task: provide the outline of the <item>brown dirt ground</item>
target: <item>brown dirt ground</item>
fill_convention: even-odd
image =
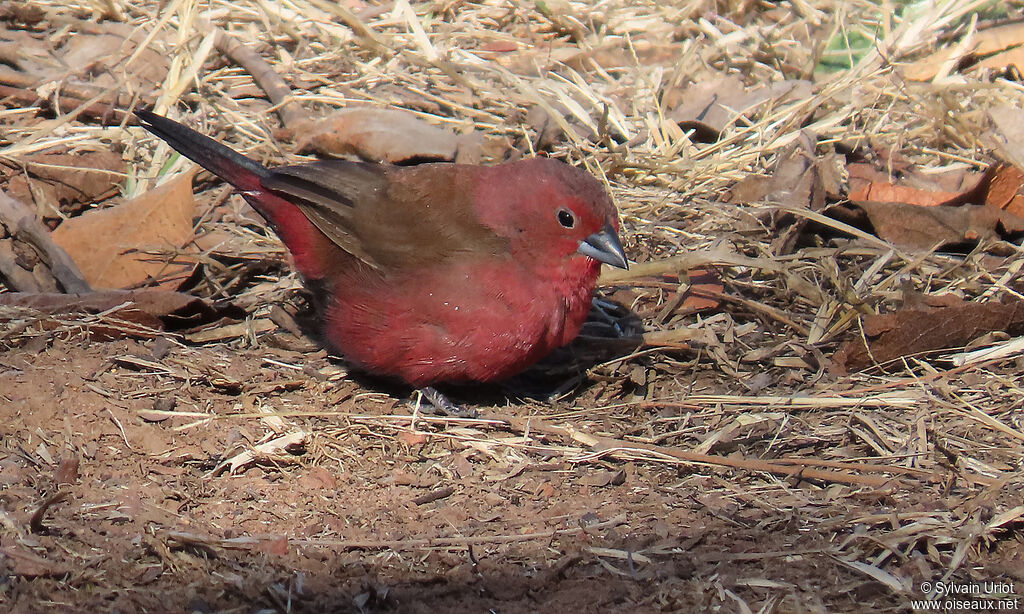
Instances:
[[[76,337],[0,353],[0,517],[3,521],[0,599],[11,611],[210,612],[552,612],[568,606],[583,612],[702,611],[904,611],[909,600],[833,559],[851,514],[892,510],[885,496],[868,497],[859,511],[823,496],[822,484],[790,480],[792,507],[759,501],[757,490],[744,493],[739,505],[716,493],[733,487],[730,471],[617,462],[576,464],[523,448],[513,457],[460,441],[458,428],[388,429],[372,417],[409,413],[409,405],[353,384],[322,352],[305,355],[266,347],[183,347],[160,340],[96,342]],[[221,461],[256,443],[271,429],[250,413],[260,406],[277,410],[285,424],[310,432],[305,448],[292,453],[293,463],[255,464],[234,474],[215,471]],[[595,385],[578,398],[549,405],[519,403],[482,407],[482,417],[547,416],[595,404]],[[970,568],[979,577],[1004,578],[1008,564],[1022,570],[1018,544]],[[175,411],[244,418],[200,421],[188,416],[151,421],[155,399],[173,399]],[[903,511],[943,504],[923,489],[903,499]],[[183,380],[138,365],[140,359],[203,374]],[[448,487],[451,495],[417,505],[416,498]],[[825,533],[820,517],[832,515],[840,529]],[[46,508],[42,503],[59,490],[68,495]],[[913,576],[915,554],[902,567]],[[595,420],[593,413],[577,412],[577,420]],[[302,372],[290,365],[301,357]]]
[[[203,239],[204,276],[190,292],[205,299],[228,299],[248,314],[227,343],[179,343],[175,336],[101,342],[79,332],[94,316],[49,331],[0,329],[0,612],[559,612],[910,612],[924,582],[1015,582],[1008,592],[1024,601],[1022,359],[992,360],[959,370],[941,356],[909,356],[891,371],[832,377],[823,366],[839,342],[863,334],[862,315],[895,311],[919,292],[985,302],[1024,295],[1019,246],[982,245],[965,257],[896,254],[885,243],[831,243],[831,235],[801,237],[774,206],[814,209],[849,192],[825,189],[822,169],[868,161],[888,173],[908,160],[924,168],[955,164],[979,171],[993,160],[977,148],[989,111],[1019,102],[1019,70],[938,84],[906,82],[891,67],[963,40],[989,19],[1019,16],[1021,2],[995,16],[945,15],[956,3],[790,2],[597,2],[584,24],[548,12],[564,2],[413,2],[443,61],[395,11],[373,4],[362,18],[375,38],[351,37],[318,3],[136,3],[47,1],[15,20],[6,53],[25,64],[18,98],[5,107],[0,138],[15,171],[44,149],[114,158],[95,193],[60,212],[69,216],[164,174],[167,153],[137,128],[101,129],[111,105],[72,118],[33,105],[83,104],[122,78],[124,106],[162,101],[186,122],[264,161],[279,163],[299,160],[265,93],[245,70],[219,51],[203,57],[208,20],[272,63],[310,118],[353,103],[409,109],[455,131],[474,126],[502,149],[541,150],[607,175],[622,211],[627,253],[640,264],[724,248],[747,264],[727,266],[711,306],[681,310],[680,261],[613,292],[658,339],[629,358],[591,371],[556,402],[508,400],[496,389],[456,390],[453,400],[480,408],[481,420],[412,419],[409,392],[355,379],[308,341],[273,330],[271,306],[281,306],[298,285],[284,264],[283,249],[223,186],[199,177],[198,237]],[[824,51],[849,30],[871,42],[903,7],[922,43],[913,46],[901,27],[848,71],[814,73]],[[729,120],[694,139],[672,115],[719,98]],[[815,79],[815,95],[773,99],[733,118],[762,85]],[[720,463],[688,462],[647,449],[611,450],[584,443],[592,436],[718,457]],[[224,463],[277,438],[300,437],[303,446],[225,471]],[[788,461],[807,474],[730,469],[727,462]],[[812,478],[810,471],[839,464],[861,483]],[[722,197],[748,176],[765,189],[749,199]],[[137,62],[124,32],[156,36]],[[125,24],[95,23],[102,6],[127,13]],[[50,200],[22,180],[25,202]],[[550,135],[551,116],[569,122]]]

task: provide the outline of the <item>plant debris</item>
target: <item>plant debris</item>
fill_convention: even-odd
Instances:
[[[964,587],[1005,579],[1021,581],[1021,395],[1024,144],[1019,0],[906,3],[775,2],[387,2],[139,3],[21,0],[0,5],[0,190],[23,206],[0,218],[0,610],[144,611],[407,612],[458,611],[904,611],[927,584]],[[301,163],[319,154],[416,163],[432,159],[496,163],[537,154],[563,159],[603,180],[619,209],[631,270],[604,271],[584,336],[504,386],[452,387],[444,393],[480,413],[475,419],[426,415],[409,391],[353,373],[308,334],[311,305],[274,234],[241,197],[134,126],[131,111],[141,106],[171,116],[267,165]]]

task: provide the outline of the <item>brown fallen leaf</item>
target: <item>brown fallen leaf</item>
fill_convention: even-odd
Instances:
[[[414,447],[418,447],[425,443],[427,439],[427,435],[424,433],[416,431],[400,431],[397,436],[397,440],[405,446]]]
[[[666,106],[675,107],[668,116],[685,130],[695,130],[694,139],[703,142],[714,142],[719,138],[723,130],[742,116],[755,110],[760,106],[770,101],[777,103],[811,97],[813,87],[809,81],[798,80],[782,81],[750,90],[746,89],[741,79],[735,75],[698,83],[682,91],[671,91],[666,94]]]
[[[461,135],[425,122],[411,113],[402,110],[370,107],[354,107],[340,110],[328,116],[297,127],[294,131],[299,137],[295,148],[301,153],[312,151],[329,156],[354,155],[368,161],[392,163],[419,161],[455,161],[473,163],[480,159],[482,136],[476,133]]]
[[[987,206],[1003,210],[1024,218],[1024,170],[1011,163],[997,163],[990,166],[982,175],[980,179],[974,187],[965,191],[944,204],[950,205],[973,204],[983,204]]]
[[[626,475],[624,470],[620,469],[616,471],[599,471],[585,475],[580,480],[581,484],[594,487],[617,486],[625,482]]]
[[[283,535],[264,539],[260,539],[254,550],[265,554],[277,556],[287,556],[289,549],[289,541],[287,536]]]
[[[1007,164],[995,165],[989,178],[983,201],[986,205],[995,207],[1024,218],[1024,170],[1013,165]]]
[[[677,292],[667,300],[655,318],[655,322],[662,324],[666,323],[676,312],[692,313],[717,309],[721,303],[720,297],[724,291],[724,285],[717,270],[712,268],[700,268],[688,271],[686,276],[689,282],[682,292]]]
[[[63,26],[75,35],[62,37],[40,36],[33,29],[0,28],[0,48],[6,47],[16,51],[4,58],[11,70],[0,70],[0,89],[27,105],[48,107],[52,102],[69,111],[93,99],[98,102],[81,107],[82,114],[111,118],[122,114],[121,110],[137,102],[129,92],[154,92],[166,76],[170,58],[157,50],[157,45],[148,45],[140,49],[138,45],[154,35],[123,22],[124,15],[109,15],[113,21],[81,20],[68,13],[59,18]],[[131,70],[124,70],[127,58],[135,56]],[[116,7],[116,3],[107,3],[105,8]],[[166,38],[169,34],[160,34],[158,38]],[[55,97],[56,87],[61,94]],[[144,93],[140,100],[148,100]]]
[[[906,79],[916,81],[928,81],[954,70],[962,72],[977,68],[1004,69],[1010,65],[1024,66],[1024,23],[1014,23],[975,31],[969,42],[957,41],[904,68],[903,73]]]
[[[151,329],[188,330],[225,318],[243,318],[244,312],[231,304],[211,305],[196,297],[181,293],[155,290],[122,291],[116,290],[94,292],[89,294],[77,295],[50,293],[0,293],[0,306],[6,305],[30,308],[51,315],[80,313],[93,314],[108,312],[111,317],[138,324]],[[101,334],[104,328],[93,324],[89,331],[95,335]],[[106,333],[120,338],[126,335],[112,329]]]
[[[120,289],[152,284],[175,290],[191,273],[196,266],[195,247],[189,245],[194,235],[192,220],[195,209],[191,183],[197,167],[142,195],[113,207],[88,212],[65,221],[52,234],[54,241],[68,253],[94,288]],[[172,258],[148,254],[146,250],[174,251]]]
[[[857,201],[833,207],[825,212],[829,216],[852,225],[873,230],[877,236],[897,246],[913,249],[926,250],[940,246],[957,245],[976,242],[983,239],[1012,239],[1024,232],[1024,219],[1013,214],[993,207],[978,205],[922,207],[898,202]]]
[[[916,308],[904,309],[888,314],[867,316],[862,327],[868,343],[859,337],[845,341],[833,355],[833,369],[841,374],[860,370],[875,364],[883,365],[898,358],[941,349],[962,348],[979,336],[996,331],[1003,331],[1012,336],[1024,335],[1024,301],[975,303],[955,299],[956,303],[949,306],[927,309]]]
[[[850,192],[849,199],[854,201],[896,202],[918,206],[934,206],[939,205],[957,197],[958,193],[939,191],[924,190],[888,182],[873,182]]]
[[[77,481],[79,473],[80,463],[78,456],[73,453],[69,453],[62,458],[55,472],[54,479],[55,484],[59,486],[64,485],[72,485]]]
[[[33,553],[26,548],[15,545],[0,548],[0,566],[8,568],[14,576],[24,578],[55,577],[62,576],[71,572],[71,568],[66,565],[48,560]]]
[[[848,178],[849,190],[849,194],[854,194],[865,192],[869,186],[875,183],[891,182],[891,176],[888,172],[880,170],[872,164],[865,162],[852,162],[846,165],[846,170]]]
[[[337,490],[337,481],[330,471],[323,467],[318,466],[309,468],[308,472],[300,476],[297,481],[298,485],[311,490],[323,489],[333,491]]]
[[[991,126],[989,130],[982,135],[982,142],[991,149],[1005,161],[1013,164],[1019,168],[1024,168],[1024,110],[1014,105],[1003,105],[989,110],[988,115]]]
[[[984,179],[984,174],[957,167],[952,167],[938,173],[933,169],[927,173],[909,165],[898,173],[891,174],[865,162],[853,162],[846,165],[849,187],[846,197],[851,200],[891,201],[926,206],[941,204],[981,204],[981,201],[971,200],[968,196]]]
[[[820,181],[814,153],[814,139],[811,135],[804,133],[793,147],[781,154],[771,176],[751,175],[743,179],[729,190],[725,197],[726,202],[736,203],[757,202],[777,203],[795,208],[808,208],[814,211],[821,210],[825,202],[825,194]]]
[[[738,183],[725,195],[725,200],[732,203],[759,202],[782,205],[791,208],[819,211],[824,208],[826,201],[826,188],[822,177],[831,177],[835,174],[830,170],[823,172],[821,166],[834,163],[834,158],[819,158],[815,155],[816,141],[814,135],[804,132],[793,146],[779,155],[773,174],[769,177],[761,175],[750,175]],[[805,218],[772,210],[764,216],[775,229],[784,229],[772,243],[773,252],[777,254],[790,253],[796,245],[807,223]]]
[[[0,162],[0,180],[7,179],[6,191],[13,197],[24,203],[34,203],[36,211],[47,217],[56,217],[56,212],[72,213],[87,205],[107,199],[117,194],[117,185],[124,173],[125,164],[120,154],[110,151],[97,151],[59,154],[48,153],[26,156],[15,165],[8,161]]]

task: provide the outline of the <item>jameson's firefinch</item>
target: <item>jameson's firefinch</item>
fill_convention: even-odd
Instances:
[[[488,167],[440,163],[404,167],[337,160],[325,160],[270,169],[178,123],[150,112],[138,111],[144,127],[184,155],[229,183],[265,218],[293,255],[294,266],[321,301],[322,335],[332,349],[369,373],[396,377],[418,388],[441,382],[494,381],[516,374],[576,337],[587,314],[601,261],[625,269],[627,261],[617,235],[617,212],[601,184],[586,172],[552,159],[533,158]]]

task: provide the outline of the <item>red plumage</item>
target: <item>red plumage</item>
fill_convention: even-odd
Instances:
[[[292,254],[297,271],[321,297],[323,334],[332,349],[369,373],[396,377],[419,388],[441,382],[490,381],[512,376],[574,338],[585,320],[601,261],[625,268],[626,260],[617,237],[618,223],[615,208],[599,182],[588,174],[554,159],[535,158],[488,167],[437,163],[406,167],[333,160],[269,169],[180,124],[148,112],[138,112],[145,128],[169,143],[175,149],[236,187],[253,207],[264,216]]]

